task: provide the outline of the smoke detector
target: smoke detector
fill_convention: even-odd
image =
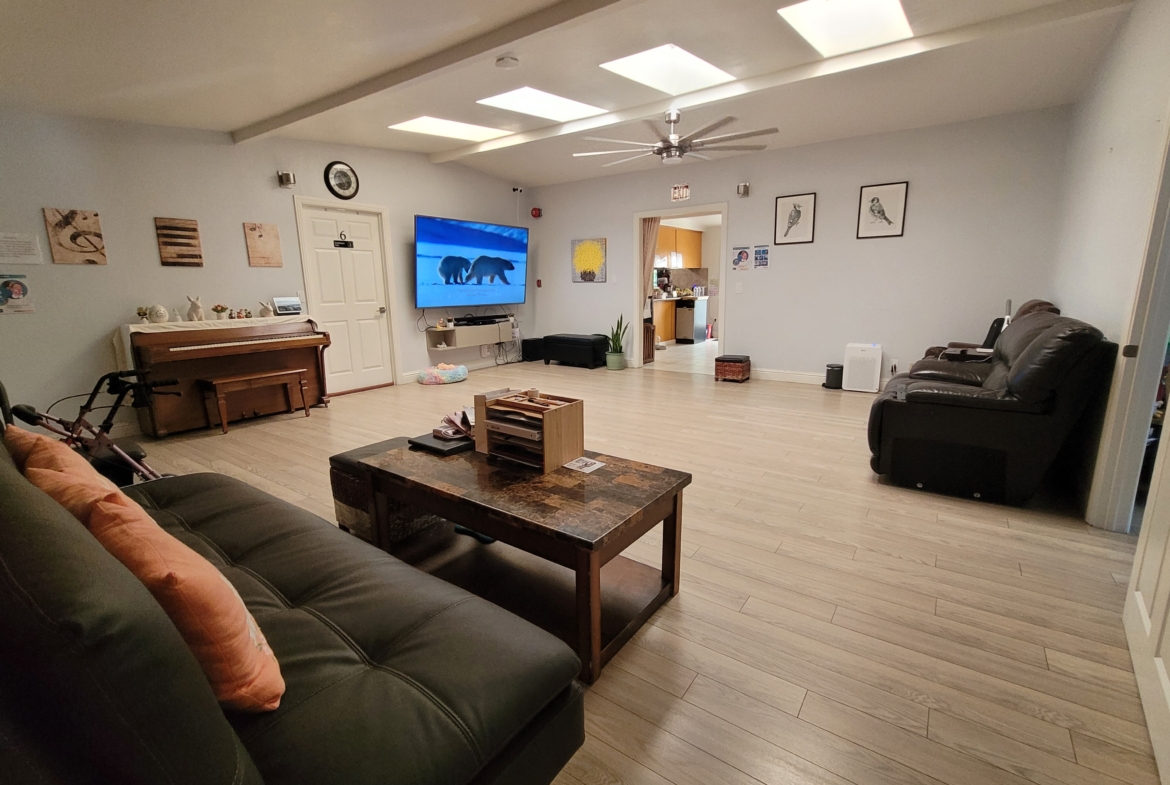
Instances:
[[[509,55],[502,55],[495,60],[496,67],[501,69],[510,70],[519,67],[520,63],[519,59],[513,55],[507,54]]]

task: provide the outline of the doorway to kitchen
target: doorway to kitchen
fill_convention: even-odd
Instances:
[[[726,205],[707,205],[637,215],[636,220],[640,247],[645,255],[643,267],[647,274],[637,286],[643,323],[639,342],[635,342],[635,354],[647,369],[714,376],[715,357],[719,355],[723,336],[723,305],[720,293],[725,241]],[[653,261],[648,260],[652,248]]]

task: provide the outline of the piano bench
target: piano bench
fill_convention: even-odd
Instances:
[[[213,400],[217,409],[223,433],[228,433],[228,411],[226,397],[228,393],[270,386],[283,386],[290,413],[296,410],[293,393],[294,386],[300,398],[300,408],[304,409],[305,416],[309,417],[307,369],[290,369],[196,380],[203,391],[209,427],[214,426],[213,409]]]

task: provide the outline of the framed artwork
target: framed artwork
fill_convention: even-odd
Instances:
[[[345,162],[339,161],[333,161],[328,164],[324,173],[325,184],[330,192],[339,199],[348,200],[355,197],[359,189],[359,181],[355,170]]]
[[[857,239],[863,239],[885,237],[902,237],[904,229],[908,187],[908,182],[891,183],[863,186],[860,193]]]
[[[197,220],[155,217],[156,232],[161,262],[165,266],[203,267],[203,259]]]
[[[816,200],[816,192],[796,195],[777,197],[775,204],[774,245],[813,243],[814,239]]]
[[[593,282],[602,283],[606,282],[606,237],[597,239],[575,240],[571,241],[571,258],[572,282]]]
[[[78,264],[107,265],[107,260],[99,214],[92,211],[43,208],[44,217],[53,264]]]
[[[243,223],[249,265],[253,267],[282,267],[282,258],[278,226],[277,224]]]

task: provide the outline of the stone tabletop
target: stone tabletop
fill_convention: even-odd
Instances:
[[[673,496],[691,483],[691,474],[586,450],[585,456],[606,464],[589,475],[562,467],[545,475],[470,451],[444,457],[404,447],[365,458],[362,462],[378,474],[389,475],[388,479],[483,508],[485,514],[507,518],[513,524],[572,541],[591,550],[599,548],[626,525],[640,520],[644,509],[666,496]]]

